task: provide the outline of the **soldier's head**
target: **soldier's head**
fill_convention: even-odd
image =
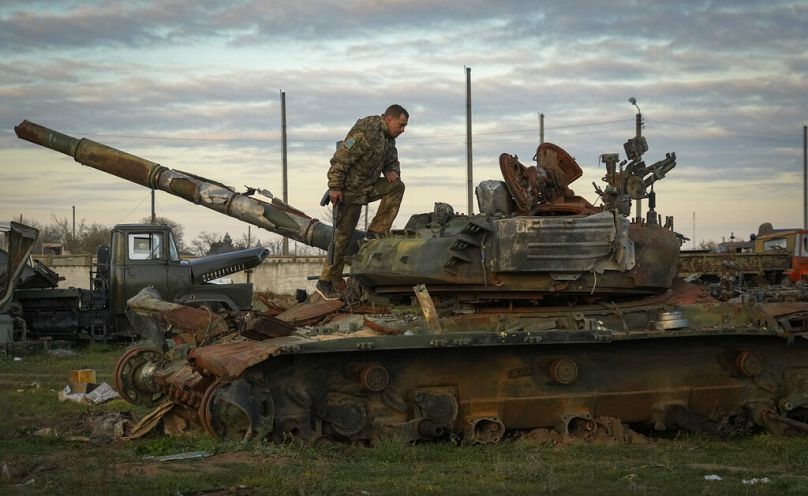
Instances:
[[[408,123],[409,114],[401,105],[393,104],[386,109],[383,115],[384,120],[387,126],[388,134],[395,139],[403,133]]]

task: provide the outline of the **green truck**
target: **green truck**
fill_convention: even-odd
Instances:
[[[258,266],[269,253],[266,248],[258,247],[189,260],[181,260],[170,226],[148,224],[119,224],[112,229],[110,244],[99,248],[95,267],[90,274],[90,288],[58,288],[58,275],[43,265],[27,263],[31,245],[25,240],[36,239],[36,230],[16,223],[4,223],[7,250],[0,255],[0,261],[4,266],[0,279],[9,295],[0,308],[0,340],[50,336],[55,338],[76,340],[85,335],[92,339],[127,338],[137,335],[126,315],[126,301],[145,287],[153,286],[165,300],[196,306],[205,306],[214,311],[248,311],[252,306],[252,284],[214,284],[213,280]]]

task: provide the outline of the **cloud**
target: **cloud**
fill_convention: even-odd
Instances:
[[[280,90],[286,91],[290,167],[295,201],[307,202],[321,194],[324,172],[333,149],[357,118],[380,112],[394,101],[410,109],[412,123],[398,142],[408,188],[402,217],[441,198],[465,210],[465,66],[471,67],[475,180],[499,176],[497,156],[507,151],[528,162],[537,145],[539,111],[545,114],[545,137],[572,152],[593,179],[598,181],[597,156],[605,152],[622,152],[622,144],[634,131],[634,111],[626,98],[635,96],[646,119],[650,163],[675,150],[680,164],[659,188],[671,188],[680,203],[667,202],[670,209],[695,208],[696,201],[736,200],[745,187],[772,194],[790,188],[801,165],[801,125],[808,114],[808,53],[804,47],[808,5],[785,1],[696,2],[598,2],[527,1],[442,3],[415,1],[230,2],[167,0],[110,5],[100,2],[4,2],[0,16],[0,170],[14,177],[23,163],[26,188],[38,188],[72,167],[50,168],[54,154],[19,155],[34,149],[14,137],[10,129],[25,118],[78,137],[86,136],[164,164],[217,179],[277,189],[280,154]],[[71,172],[81,179],[58,180],[62,190],[48,189],[47,194],[88,204],[86,189],[112,184],[94,174]],[[2,211],[43,199],[4,181]],[[179,213],[195,225],[213,216]],[[31,185],[30,169],[42,174],[41,185]],[[590,181],[576,188],[591,194]],[[109,197],[128,198],[115,189]]]

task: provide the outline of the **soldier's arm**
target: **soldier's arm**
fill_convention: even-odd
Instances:
[[[355,165],[364,152],[365,142],[363,135],[359,132],[352,130],[335,153],[330,162],[331,166],[327,174],[329,189],[339,191],[343,189],[346,175],[351,167]]]
[[[387,175],[386,174],[391,171],[395,172],[399,177],[401,174],[400,169],[400,165],[398,159],[397,149],[394,146],[390,155],[388,163],[383,170],[383,174]]]

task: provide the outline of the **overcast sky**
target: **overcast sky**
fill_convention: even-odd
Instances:
[[[286,91],[290,204],[318,218],[323,213],[317,203],[326,187],[325,175],[335,144],[359,117],[381,113],[391,102],[403,105],[411,114],[408,130],[397,140],[406,195],[396,225],[403,226],[411,214],[430,210],[437,200],[466,212],[466,67],[471,67],[474,181],[500,177],[497,159],[502,152],[516,154],[528,166],[538,143],[539,112],[545,114],[545,138],[572,153],[586,173],[571,188],[593,202],[596,197],[591,183],[604,175],[597,156],[616,151],[624,158],[623,142],[633,134],[635,109],[626,99],[636,97],[646,122],[649,164],[675,150],[679,165],[656,188],[658,213],[674,216],[677,230],[697,241],[749,236],[764,221],[779,227],[798,227],[803,222],[803,126],[808,120],[808,1],[484,1],[440,2],[424,0],[274,2],[186,0],[121,2],[4,0],[0,12],[0,221],[21,215],[47,224],[53,216],[70,218],[73,205],[79,220],[108,224],[139,221],[150,214],[149,190],[72,162],[70,158],[17,139],[12,128],[25,118],[76,137],[87,137],[157,162],[238,187],[259,186],[281,195],[280,91]],[[187,243],[203,231],[242,235],[246,224],[158,192],[157,213],[184,224]]]

